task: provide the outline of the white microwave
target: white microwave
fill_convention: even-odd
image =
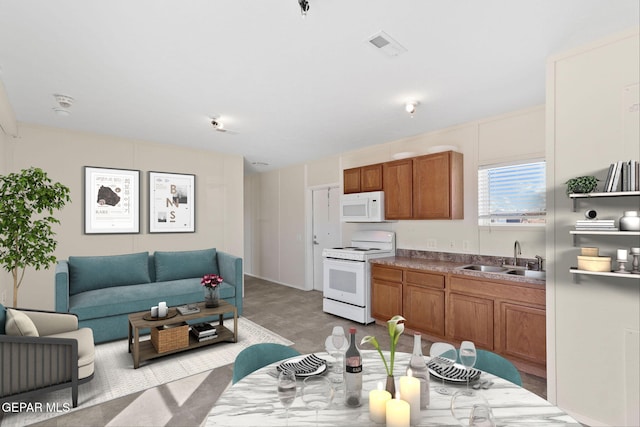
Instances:
[[[384,193],[381,191],[374,192],[356,193],[342,195],[340,201],[340,218],[342,222],[385,222],[384,207]]]

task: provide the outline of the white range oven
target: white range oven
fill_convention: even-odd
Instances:
[[[395,233],[388,231],[358,231],[353,234],[350,246],[323,250],[323,311],[364,324],[372,323],[374,320],[371,316],[371,306],[370,259],[395,256]]]

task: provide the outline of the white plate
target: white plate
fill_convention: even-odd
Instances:
[[[332,336],[328,336],[325,341],[325,348],[328,353],[332,353],[332,352],[336,351],[336,349],[332,341]],[[349,345],[347,338],[345,337],[343,345],[340,351],[345,351],[348,349]]]
[[[456,363],[452,365],[442,368],[433,362],[429,361],[427,365],[431,375],[439,379],[455,383],[466,383],[468,376],[470,383],[479,379],[481,374],[480,370],[472,368],[467,372],[466,368],[463,365]]]
[[[327,367],[326,360],[315,355],[314,353],[310,355],[293,357],[282,362],[278,367],[278,371],[282,371],[285,364],[289,365],[291,368],[291,364],[297,364],[301,362],[306,358],[308,358],[308,364],[305,366],[301,365],[299,369],[294,365],[294,370],[296,377],[301,378],[317,375],[320,375],[326,371]]]

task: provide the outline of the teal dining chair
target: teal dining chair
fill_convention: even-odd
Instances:
[[[522,386],[522,381],[520,373],[510,361],[499,355],[490,351],[479,349],[477,349],[477,358],[474,367],[483,371],[493,374],[509,381],[519,386]]]
[[[290,347],[275,343],[258,343],[244,349],[239,353],[234,362],[232,383],[234,384],[251,373],[271,363],[300,355],[298,351]]]

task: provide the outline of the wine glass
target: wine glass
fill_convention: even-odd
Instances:
[[[339,382],[340,377],[342,373],[342,364],[340,363],[342,352],[341,350],[346,340],[344,329],[340,326],[335,326],[332,331],[331,339],[334,347],[335,348],[334,355],[335,360],[334,373],[339,375],[338,376],[335,382]]]
[[[484,396],[479,393],[471,395],[462,390],[454,393],[451,401],[450,408],[452,415],[458,422],[461,426],[470,427],[495,427],[495,422],[493,416],[492,410]]]
[[[474,366],[476,361],[477,355],[476,349],[474,343],[470,341],[462,341],[459,352],[459,356],[461,364],[465,367],[466,371],[467,383],[467,387],[466,394],[474,394],[469,388],[469,383],[470,369]]]
[[[441,368],[442,373],[446,367],[451,366],[456,363],[457,356],[457,352],[454,346],[448,343],[440,342],[431,344],[430,353],[431,360]],[[444,395],[450,395],[452,391],[445,386],[444,375],[441,373],[442,385],[435,389],[437,393]]]
[[[325,376],[311,376],[304,379],[302,387],[302,399],[306,406],[311,409],[314,409],[316,413],[316,425],[318,425],[318,410],[328,408],[332,401],[334,396],[334,390],[330,381]]]
[[[296,397],[296,391],[297,387],[296,378],[294,372],[287,370],[282,370],[279,374],[277,384],[278,397],[285,409],[285,414],[288,426],[288,411]]]

